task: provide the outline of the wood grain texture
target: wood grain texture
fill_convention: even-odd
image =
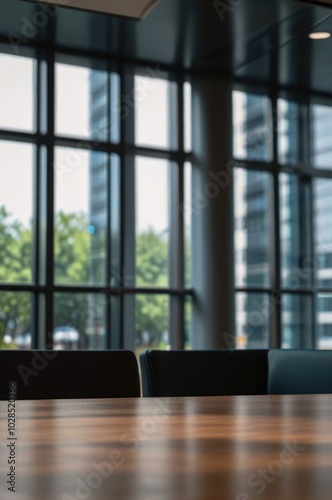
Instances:
[[[112,500],[255,500],[332,500],[332,395],[309,395],[305,396],[258,396],[85,400],[19,401],[17,413],[17,490],[15,494],[8,492],[5,477],[7,470],[7,402],[0,402],[0,432],[1,440],[0,463],[0,498],[20,500]]]

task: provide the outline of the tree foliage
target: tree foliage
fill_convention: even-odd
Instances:
[[[26,283],[31,281],[32,273],[31,247],[32,243],[31,229],[26,229],[18,221],[12,220],[10,215],[5,207],[0,207],[0,281],[6,283]],[[14,336],[21,330],[22,326],[30,327],[31,313],[31,301],[30,294],[13,292],[8,291],[0,293],[0,349],[3,343],[3,338],[6,332],[11,331]]]
[[[85,213],[59,213],[55,214],[54,239],[55,280],[58,285],[84,285],[89,283],[91,270],[90,265],[92,239],[99,235],[92,235],[87,231],[88,223]],[[32,245],[33,237],[32,228],[25,228],[21,222],[13,220],[4,207],[0,207],[0,282],[5,283],[32,283]],[[164,238],[150,229],[138,235],[136,241],[136,287],[168,287],[168,245]],[[98,317],[103,319],[102,306],[93,294],[63,293],[56,294],[54,307],[55,327],[69,325],[80,331],[82,342],[80,347],[88,347],[87,329]],[[167,295],[155,294],[151,295],[139,294],[136,298],[136,311],[135,322],[137,345],[161,346],[164,341],[163,334],[168,331],[168,319],[169,299]],[[31,294],[26,292],[0,292],[0,348],[3,347],[3,338],[6,333],[14,337],[31,331]],[[101,265],[99,270],[94,270],[100,278],[104,273]]]
[[[168,246],[166,241],[165,241],[151,229],[137,235],[136,246],[136,287],[168,287]],[[168,318],[169,300],[168,296],[157,294],[152,295],[136,295],[136,327],[137,343],[141,345],[147,344],[152,347],[157,347],[161,346],[163,340],[161,335],[168,330]]]

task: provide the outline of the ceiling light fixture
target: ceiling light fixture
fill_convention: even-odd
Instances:
[[[327,39],[331,37],[331,33],[329,32],[313,32],[308,35],[310,39],[317,40],[322,40]]]
[[[113,15],[122,16],[139,20],[144,19],[153,9],[158,4],[160,0],[31,0],[40,3],[45,3],[60,6],[88,11],[93,11]]]

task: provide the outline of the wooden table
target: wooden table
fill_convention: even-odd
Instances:
[[[20,500],[112,500],[255,500],[332,500],[332,395],[313,395],[309,396],[270,396],[145,399],[23,401],[17,402],[16,457],[16,494],[7,491],[6,476],[9,467],[7,463],[7,402],[0,402],[0,429],[1,443],[0,466],[0,498]]]

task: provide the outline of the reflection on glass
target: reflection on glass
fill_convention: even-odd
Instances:
[[[332,106],[314,104],[311,106],[312,126],[312,162],[315,167],[325,169],[332,169],[331,141],[332,111]]]
[[[168,249],[169,235],[168,196],[169,162],[164,160],[139,157],[136,160],[136,287],[144,286],[167,287],[169,282],[168,275],[168,265],[169,253]]]
[[[241,292],[236,294],[236,340],[235,344],[237,349],[264,349],[268,348],[269,342],[269,324],[271,312],[269,298],[268,294],[254,293],[245,293]]]
[[[167,80],[135,75],[135,143],[140,146],[162,148],[175,147],[176,131],[171,119],[171,101],[175,100],[176,92],[176,88],[175,84]]]
[[[1,233],[0,242],[0,282],[15,283],[26,283],[32,281],[32,250],[33,186],[34,145],[8,141],[0,141],[0,229]]]
[[[185,240],[184,244],[185,272],[185,286],[190,288],[191,284],[191,234],[192,202],[192,166],[190,162],[186,162],[184,166],[184,190],[185,188],[184,197],[184,207],[183,211],[184,225],[184,236]]]
[[[281,251],[281,278],[283,286],[294,287],[311,284],[312,272],[308,273],[308,270],[303,268],[302,262],[303,250],[301,247],[300,232],[300,220],[299,213],[300,209],[299,200],[299,190],[298,179],[296,175],[280,174],[279,178],[280,194],[280,229]]]
[[[111,268],[110,287],[116,287],[131,286],[134,284],[130,281],[134,280],[134,276],[129,276],[121,270],[121,201],[120,197],[121,189],[121,182],[120,159],[118,155],[113,154],[111,155],[110,190],[110,213],[111,235],[111,253],[110,257]]]
[[[332,294],[320,294],[317,298],[317,318],[318,322],[317,327],[317,331],[316,348],[321,349],[332,349]]]
[[[73,350],[77,349],[90,350],[101,350],[106,348],[105,343],[105,308],[109,297],[101,293],[97,294],[81,293],[56,293],[54,301],[54,327],[53,338],[54,348],[58,350]]]
[[[328,179],[316,179],[314,182],[314,219],[315,237],[314,241],[315,249],[315,256],[314,263],[317,270],[317,285],[320,287],[332,287],[332,198],[331,194],[332,186],[332,181]]]
[[[140,294],[135,296],[135,323],[136,335],[135,340],[136,352],[137,356],[142,351],[149,348],[158,349],[170,349],[169,330],[169,296],[160,294],[156,295],[146,294],[142,295]]]
[[[55,163],[54,167],[56,176],[55,195],[56,208],[55,219],[55,279],[57,283],[68,284],[103,284],[105,279],[106,245],[106,154],[66,148],[57,148],[55,152]]]
[[[119,106],[120,100],[120,85],[121,87],[120,76],[116,73],[110,73],[110,93],[111,91],[110,100],[110,110],[111,114],[110,119],[110,140],[115,143],[120,143],[120,115],[119,111],[120,105]]]
[[[4,54],[0,54],[0,129],[12,129],[27,132],[33,132],[35,129],[34,121],[35,115],[35,95],[34,90],[36,67],[36,60],[29,58]]]
[[[302,345],[302,339],[306,339],[309,342],[312,337],[312,331],[313,329],[311,308],[311,297],[303,295],[293,294],[284,294],[282,298],[282,348],[302,348],[307,346]]]
[[[32,325],[31,310],[32,312],[31,294],[23,292],[10,292],[0,291],[0,349],[31,349],[31,340],[32,336],[31,332]]]
[[[83,138],[87,139],[91,138],[102,141],[106,140],[108,136],[107,125],[107,73],[103,71],[88,68],[57,63],[55,67],[56,107],[56,117],[55,130],[57,135],[65,135]]]
[[[273,118],[276,125],[278,121],[278,152],[279,162],[282,164],[296,164],[299,160],[299,153],[298,136],[299,132],[298,128],[299,112],[299,106],[294,102],[283,99],[278,99],[277,108],[277,116]]]
[[[184,148],[185,152],[190,152],[192,148],[192,90],[190,82],[185,82],[184,85],[184,128],[185,126],[184,133]]]
[[[272,148],[273,126],[271,108],[271,104],[269,98],[263,95],[250,94],[237,91],[233,91],[233,150],[235,158],[240,159],[266,161],[271,161],[272,157]]]
[[[234,169],[235,181],[234,211],[235,215],[236,284],[238,286],[261,286],[270,284],[270,270],[271,240],[269,233],[271,214],[270,201],[272,196],[271,189],[271,177],[268,173],[256,171],[249,171],[239,168]]]

